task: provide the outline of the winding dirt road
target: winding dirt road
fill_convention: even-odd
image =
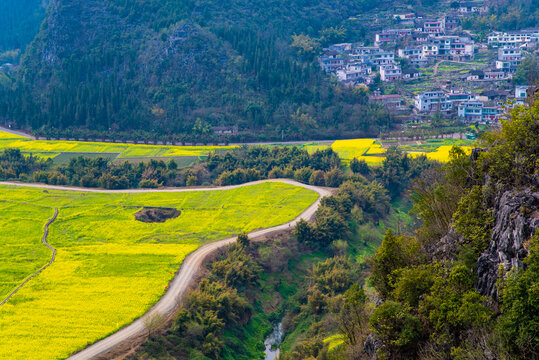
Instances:
[[[207,244],[199,248],[185,258],[179,270],[169,285],[168,291],[145,315],[111,335],[70,356],[67,360],[85,360],[94,359],[111,351],[123,344],[146,333],[147,329],[144,323],[144,318],[156,314],[167,316],[172,315],[185,296],[195,276],[207,258],[218,250],[228,246],[236,241],[236,236],[216,242]],[[31,184],[12,182],[0,182],[0,185],[6,185],[39,188],[53,190],[110,193],[140,193],[163,192],[212,191],[228,190],[268,182],[279,182],[302,187],[315,192],[319,194],[319,198],[293,221],[274,227],[251,232],[249,236],[252,241],[257,241],[267,235],[292,228],[301,219],[310,220],[314,215],[323,197],[332,195],[331,190],[324,188],[304,184],[288,179],[269,179],[238,185],[222,187],[200,188],[183,188],[145,189],[112,190],[90,189],[76,187],[58,186],[51,186],[40,184]]]
[[[56,255],[56,251],[47,241],[49,227],[57,218],[58,214],[58,210],[55,206],[53,216],[49,219],[44,228],[44,231],[41,242],[46,246],[52,251],[52,255],[50,261],[45,265],[31,275],[25,280],[0,303],[0,307],[4,304],[16,293],[27,283],[33,278],[52,264],[55,259]]]

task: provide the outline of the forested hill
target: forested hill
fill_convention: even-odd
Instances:
[[[14,61],[18,55],[19,55],[38,33],[40,24],[45,16],[45,9],[49,0],[5,0],[0,2],[0,62],[7,61]]]
[[[5,120],[14,122],[21,127],[39,129],[45,134],[51,130],[80,128],[104,131],[144,130],[164,134],[189,134],[191,140],[208,138],[215,126],[237,127],[239,131],[263,138],[295,138],[307,136],[338,136],[344,133],[372,135],[388,124],[388,116],[382,109],[367,106],[365,93],[341,88],[325,77],[311,55],[297,53],[290,45],[294,34],[326,35],[328,40],[346,40],[362,32],[361,25],[341,31],[337,28],[346,19],[380,4],[374,1],[252,0],[219,1],[161,0],[136,1],[128,0],[55,0],[50,2],[45,23],[24,56],[12,90],[3,89],[0,113],[6,114]]]

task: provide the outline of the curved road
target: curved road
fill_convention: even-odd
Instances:
[[[52,255],[50,261],[45,265],[31,275],[25,280],[13,291],[0,303],[0,306],[4,304],[16,293],[27,283],[33,278],[52,264],[55,259],[56,253],[56,249],[49,245],[47,241],[49,226],[57,219],[58,213],[58,209],[55,207],[54,209],[55,211],[52,217],[49,219],[44,228],[44,232],[42,238],[42,243],[46,246],[52,251]]]
[[[169,289],[165,294],[145,315],[111,335],[70,356],[67,360],[83,360],[94,359],[111,351],[128,341],[146,333],[147,329],[144,324],[144,318],[153,314],[160,314],[166,316],[172,315],[185,296],[196,274],[206,258],[218,250],[228,246],[236,241],[236,236],[223,240],[207,244],[199,248],[185,258],[179,270],[169,285]],[[76,187],[58,186],[51,186],[40,184],[29,184],[13,182],[0,182],[0,185],[5,185],[40,188],[54,190],[111,193],[135,193],[205,191],[214,191],[227,190],[267,182],[280,182],[302,187],[318,193],[320,197],[294,220],[288,223],[266,229],[254,231],[249,234],[250,239],[254,241],[272,233],[286,230],[292,227],[301,219],[309,220],[313,217],[320,203],[321,198],[332,194],[329,189],[304,184],[288,179],[269,179],[238,185],[207,188],[180,188],[113,190],[89,189]]]

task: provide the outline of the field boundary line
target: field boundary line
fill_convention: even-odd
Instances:
[[[52,251],[52,256],[48,263],[35,272],[26,279],[14,290],[0,303],[0,306],[2,306],[26,284],[37,275],[44,270],[54,262],[56,255],[56,249],[51,246],[47,241],[48,234],[49,230],[49,226],[57,219],[59,212],[57,207],[55,207],[53,216],[49,219],[45,225],[43,234],[41,242]]]

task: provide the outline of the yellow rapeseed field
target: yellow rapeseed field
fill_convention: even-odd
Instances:
[[[422,155],[426,155],[430,160],[434,160],[440,162],[449,162],[449,153],[453,146],[444,145],[439,147],[435,152],[427,152],[429,153],[421,152],[413,152],[408,155],[414,157]],[[473,148],[468,146],[461,146],[461,150],[462,149],[468,154],[470,154]]]
[[[364,155],[374,143],[376,141],[373,139],[354,139],[352,140],[341,140],[335,141],[332,145],[333,150],[338,153],[341,158],[345,160],[350,160],[353,158],[358,158]]]
[[[237,148],[239,146],[183,146],[161,145],[152,145],[119,143],[97,142],[67,141],[47,140],[33,140],[8,133],[0,131],[0,150],[7,148],[16,148],[26,153],[36,153],[37,156],[44,158],[53,157],[59,153],[75,153],[118,154],[118,158],[141,158],[164,157],[203,156],[207,156],[210,152]],[[52,153],[47,157],[45,153]]]
[[[281,183],[265,183],[232,190],[166,193],[107,194],[44,190],[27,188],[0,187],[0,199],[5,205],[0,208],[0,272],[2,295],[49,260],[50,252],[40,242],[43,225],[53,212],[52,207],[59,207],[59,218],[50,226],[49,243],[57,249],[57,258],[51,266],[34,278],[0,309],[0,359],[23,360],[61,359],[111,333],[144,314],[160,297],[186,255],[205,243],[236,235],[240,232],[278,225],[290,221],[316,200],[317,194],[305,189]],[[135,220],[134,215],[142,206],[173,207],[182,211],[180,216],[162,223],[144,223]]]

